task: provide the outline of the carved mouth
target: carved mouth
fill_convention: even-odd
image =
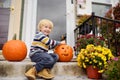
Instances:
[[[64,56],[68,56],[68,54],[61,54]]]

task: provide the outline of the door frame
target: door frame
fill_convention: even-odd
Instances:
[[[37,0],[25,0],[24,5],[24,10],[23,23],[23,27],[22,32],[23,30],[22,35],[22,40],[25,41],[26,45],[27,43],[28,53],[29,53],[31,43],[36,30],[36,19],[37,13],[36,15],[37,7]],[[67,40],[67,44],[73,47],[74,45],[74,36],[75,22],[75,18],[74,1],[76,0],[73,0],[73,3],[71,3],[71,0],[66,0],[66,26]]]
[[[17,35],[17,39],[19,39],[20,31],[20,24],[21,20],[20,22],[21,18],[21,9],[22,5],[21,7],[22,3],[23,0],[11,0],[10,5],[11,6],[7,8],[10,8],[10,14],[9,21],[8,34],[8,40],[12,40],[12,39],[15,33]],[[2,54],[2,50],[0,50],[0,54]],[[10,1],[6,2],[6,3],[10,4],[8,2]]]
[[[11,0],[10,13],[9,27],[8,32],[8,40],[11,40],[13,37],[15,33],[18,40],[19,39],[20,31],[21,15],[21,11],[22,3],[23,0]]]

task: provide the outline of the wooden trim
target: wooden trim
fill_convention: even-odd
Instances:
[[[12,0],[11,3],[11,7],[9,8],[12,8],[10,13],[10,17],[9,28],[8,36],[8,40],[11,40],[13,37],[15,33],[17,35],[17,39],[19,39],[19,33],[20,35],[19,31],[20,33],[20,27],[21,13],[21,8],[22,0]]]

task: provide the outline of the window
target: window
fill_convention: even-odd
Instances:
[[[98,16],[104,17],[106,12],[112,7],[112,4],[102,3],[96,2],[92,2],[92,12],[96,13],[94,14]]]

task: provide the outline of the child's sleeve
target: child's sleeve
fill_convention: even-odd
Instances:
[[[53,40],[51,39],[47,36],[43,34],[42,34],[40,35],[38,36],[40,37],[37,37],[38,40],[47,45],[50,46],[50,50],[51,49],[55,47],[59,44],[60,44],[60,41]]]
[[[60,41],[53,40],[48,37],[46,37],[41,41],[47,45],[49,45],[49,49],[53,49],[55,47],[60,44]]]

